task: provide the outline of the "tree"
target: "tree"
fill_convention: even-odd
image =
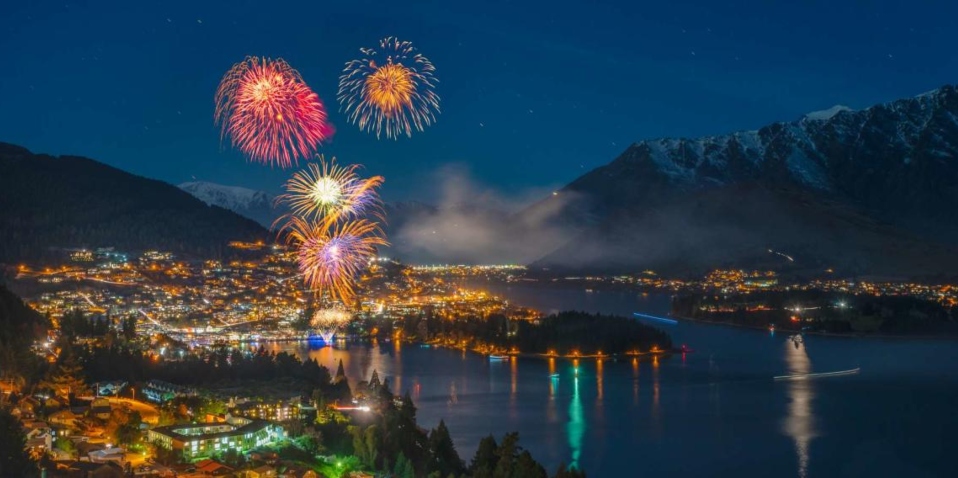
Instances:
[[[68,453],[71,458],[77,457],[77,449],[75,444],[65,436],[58,436],[54,444],[54,447],[67,453]]]
[[[121,320],[122,330],[122,334],[124,338],[128,341],[132,341],[136,336],[136,317],[132,315],[126,318]]]
[[[497,462],[497,454],[498,446],[494,437],[490,435],[481,440],[475,455],[469,467],[469,474],[476,478],[491,478]]]
[[[461,474],[464,470],[464,465],[455,448],[448,430],[443,420],[440,420],[438,426],[430,432],[429,437],[430,462],[427,471],[437,471],[444,477],[453,474]]]
[[[224,451],[220,457],[220,460],[227,465],[234,468],[238,468],[244,465],[246,461],[244,455],[234,448],[231,448]]]
[[[494,478],[509,478],[513,476],[519,451],[518,441],[519,439],[517,431],[505,435],[496,452],[496,464],[493,473]]]
[[[0,409],[0,476],[34,477],[39,473],[36,464],[25,451],[26,437],[18,420],[5,409]]]
[[[415,473],[414,468],[412,462],[408,460],[404,454],[400,453],[393,471],[395,476],[398,478],[415,478]]]
[[[335,383],[339,383],[346,380],[346,376],[345,373],[342,359],[340,359],[338,364],[337,371],[334,381]]]
[[[75,363],[72,357],[69,357],[53,372],[44,380],[40,384],[40,388],[50,390],[57,396],[69,399],[71,395],[75,396],[84,393],[87,389],[86,383],[81,379],[81,367]]]
[[[565,464],[561,463],[558,468],[554,478],[586,478],[586,473],[573,466],[567,468]]]
[[[548,478],[547,473],[543,466],[534,460],[529,451],[523,450],[519,455],[513,470],[511,477],[534,478]]]

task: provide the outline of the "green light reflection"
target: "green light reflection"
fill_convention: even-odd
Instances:
[[[579,393],[579,380],[577,375],[574,379],[574,386],[573,397],[570,405],[569,414],[570,418],[567,427],[567,433],[570,447],[572,453],[570,467],[580,468],[579,460],[581,456],[583,439],[585,430],[585,424],[583,416],[583,409],[581,399]]]

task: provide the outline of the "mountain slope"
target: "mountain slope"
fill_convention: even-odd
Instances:
[[[244,217],[254,220],[266,228],[270,228],[275,220],[282,214],[275,204],[275,197],[264,191],[260,191],[234,186],[226,186],[209,182],[198,181],[182,183],[178,187],[209,205],[214,205],[234,212]]]
[[[749,183],[704,190],[655,208],[640,210],[610,218],[581,233],[578,237],[536,262],[535,266],[574,270],[625,271],[648,268],[673,274],[697,274],[719,267],[774,269],[798,274],[819,275],[829,268],[844,274],[878,274],[888,276],[915,276],[958,271],[958,248],[930,242],[871,218],[855,208],[791,186]]]
[[[267,232],[256,223],[219,207],[208,206],[187,193],[166,183],[133,175],[90,159],[73,156],[56,157],[32,153],[25,148],[0,142],[0,263],[25,260],[40,260],[53,257],[57,248],[113,246],[127,250],[161,249],[180,253],[210,256],[222,253],[230,240],[267,239]]]
[[[953,255],[958,234],[958,90],[950,85],[925,94],[856,111],[841,106],[807,115],[795,121],[773,124],[757,130],[695,139],[655,139],[634,144],[611,163],[587,173],[558,192],[559,197],[572,197],[556,220],[576,228],[576,237],[537,264],[574,267],[602,264],[629,267],[650,263],[652,257],[666,257],[684,249],[675,259],[687,258],[689,268],[699,268],[713,262],[745,261],[747,254],[733,251],[739,237],[759,251],[775,245],[812,248],[816,241],[823,241],[817,256],[821,263],[842,263],[857,271],[908,269],[909,274],[944,270],[944,264],[922,260],[921,253]],[[519,217],[539,214],[557,199],[551,196],[522,212]],[[686,227],[672,227],[666,216],[687,222]],[[821,236],[836,223],[841,235]],[[696,242],[688,231],[711,240]],[[861,239],[861,245],[838,236]],[[622,236],[636,238],[631,245]],[[702,255],[708,249],[714,256]],[[794,237],[781,233],[790,230]]]

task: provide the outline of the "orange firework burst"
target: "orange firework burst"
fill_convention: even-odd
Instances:
[[[236,64],[225,74],[218,88],[215,99],[215,122],[220,125],[222,138],[229,136],[234,147],[243,152],[250,160],[285,168],[290,166],[301,158],[311,156],[322,142],[329,140],[333,133],[332,125],[328,122],[325,108],[317,95],[307,86],[298,72],[282,59],[275,60],[248,56],[244,61]]]
[[[390,37],[380,41],[379,48],[362,48],[363,58],[348,62],[340,79],[338,98],[350,121],[365,131],[375,131],[377,138],[383,133],[389,138],[397,138],[401,135],[411,136],[413,129],[421,131],[435,120],[435,116],[439,111],[439,98],[433,90],[437,81],[433,75],[435,68],[427,58],[417,53],[411,43]]]
[[[307,169],[294,173],[285,186],[287,192],[276,199],[289,205],[290,213],[277,221],[295,217],[316,221],[334,222],[343,219],[354,219],[370,213],[377,217],[382,218],[382,205],[376,190],[383,182],[382,176],[376,176],[366,179],[360,178],[355,172],[361,167],[357,165],[341,166],[336,164],[336,158],[327,163],[323,156],[319,154],[318,163],[309,163]]]
[[[357,277],[375,255],[378,247],[388,245],[378,224],[362,219],[339,223],[331,226],[327,223],[320,224],[310,223],[294,216],[288,225],[289,230],[288,239],[298,245],[298,264],[306,285],[321,296],[328,292],[330,300],[338,300],[348,305],[354,297]]]

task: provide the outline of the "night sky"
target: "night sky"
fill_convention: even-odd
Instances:
[[[658,2],[482,1],[384,2],[311,0],[307,2],[105,1],[61,2],[9,0],[0,9],[0,140],[23,145],[36,152],[89,156],[134,173],[175,183],[195,179],[276,191],[291,171],[249,163],[220,139],[213,121],[213,94],[224,71],[247,55],[282,57],[298,70],[325,103],[338,132],[323,152],[387,177],[383,193],[387,200],[435,199],[442,174],[451,170],[468,174],[476,184],[512,197],[529,197],[551,190],[612,159],[632,142],[663,136],[700,136],[753,128],[838,104],[856,108],[917,94],[958,80],[958,1],[726,1],[704,0]],[[335,99],[338,77],[345,62],[358,56],[358,49],[391,34],[412,42],[436,65],[442,111],[435,125],[409,139],[379,140],[347,123]]]

